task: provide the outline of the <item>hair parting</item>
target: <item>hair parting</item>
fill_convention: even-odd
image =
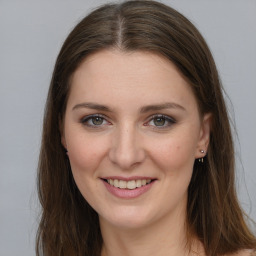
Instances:
[[[60,128],[64,115],[73,73],[88,56],[100,50],[114,48],[124,52],[139,51],[153,52],[162,56],[174,63],[190,85],[197,100],[199,109],[201,114],[211,113],[213,118],[209,148],[203,164],[195,161],[193,173],[188,192],[187,215],[187,221],[188,247],[190,240],[196,237],[203,243],[207,255],[218,256],[236,252],[243,249],[251,249],[256,248],[256,239],[246,223],[243,212],[239,205],[235,189],[235,169],[234,148],[230,124],[223,96],[223,90],[213,58],[205,41],[199,32],[189,20],[172,8],[154,1],[126,1],[122,3],[104,5],[92,12],[82,20],[71,32],[64,43],[57,58],[52,77],[45,110],[42,139],[38,171],[38,189],[39,199],[42,206],[42,213],[37,235],[37,255],[52,256],[99,256],[101,252],[102,240],[99,223],[98,215],[85,200],[75,184],[65,150],[62,145]]]

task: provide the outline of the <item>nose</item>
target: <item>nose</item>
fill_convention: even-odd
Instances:
[[[142,144],[142,140],[139,133],[136,128],[131,125],[128,125],[121,127],[116,130],[112,137],[111,149],[109,151],[109,160],[123,170],[129,170],[143,162],[146,156],[145,151]]]

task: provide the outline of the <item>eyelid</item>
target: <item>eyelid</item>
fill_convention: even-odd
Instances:
[[[154,128],[155,129],[166,129],[176,123],[176,121],[173,117],[163,114],[153,114],[155,115],[151,115],[148,119],[143,125],[144,126],[150,126]],[[104,127],[102,126],[110,125],[112,124],[105,115],[96,113],[97,114],[92,114],[85,116],[80,119],[80,123],[85,126],[90,128],[94,128],[98,129]],[[164,118],[167,123],[167,125],[160,126],[152,125],[148,124],[155,118]],[[103,119],[103,121],[107,122],[107,124],[96,125],[90,124],[87,122],[91,119],[96,117],[99,117]]]
[[[168,122],[170,123],[164,126],[153,126],[153,125],[151,126],[155,129],[164,129],[168,128],[177,122],[174,118],[164,114],[155,114],[151,116],[150,116],[148,120],[144,125],[145,126],[150,126],[149,123],[151,121],[155,118],[163,118]]]
[[[80,119],[80,123],[82,123],[82,125],[89,127],[96,128],[100,128],[105,125],[107,124],[97,125],[99,126],[95,125],[91,125],[87,123],[89,120],[95,117],[99,117],[103,119],[109,124],[111,124],[108,120],[108,119],[105,115],[101,114],[92,114],[85,116]]]

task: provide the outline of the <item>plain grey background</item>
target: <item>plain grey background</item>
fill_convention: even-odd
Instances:
[[[0,146],[0,256],[35,255],[34,248],[35,233],[37,226],[39,207],[36,192],[36,171],[39,149],[44,105],[54,62],[63,41],[74,25],[92,9],[107,1],[63,0],[0,0]],[[231,114],[235,120],[239,141],[236,138],[236,148],[239,197],[245,211],[256,221],[256,174],[255,170],[256,148],[256,75],[256,0],[167,0],[161,1],[174,7],[190,19],[199,29],[206,39],[213,53],[225,88],[228,93],[233,104],[234,112],[230,103]]]

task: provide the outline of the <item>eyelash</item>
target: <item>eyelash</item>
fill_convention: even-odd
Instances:
[[[95,115],[90,115],[85,117],[81,119],[81,123],[86,126],[91,128],[98,129],[96,128],[101,128],[104,124],[97,125],[90,123],[92,124],[88,123],[91,121],[92,123],[93,121],[92,122],[93,118],[99,118],[103,120],[103,122],[107,122],[109,125],[110,123],[104,115],[98,114],[93,114]]]
[[[154,122],[154,119],[159,118],[159,119],[163,119],[164,121],[164,125],[160,126],[154,125],[152,125],[154,129],[164,129],[168,128],[177,122],[176,121],[174,118],[173,118],[169,116],[161,114],[158,114],[151,116],[149,120],[150,121],[148,121],[143,125],[146,126],[150,126],[149,122]]]
[[[164,129],[168,128],[172,125],[176,123],[176,121],[174,118],[161,114],[156,114],[152,116],[151,116],[149,120],[145,123],[142,125],[147,126],[151,126],[155,129]],[[90,128],[98,129],[107,124],[111,124],[104,115],[98,114],[94,114],[85,117],[81,119],[81,123],[85,126],[86,126]],[[154,118],[155,120],[156,118],[161,119],[163,119],[164,123],[164,125],[160,126],[154,125],[150,125],[150,122],[154,122]],[[93,121],[93,118],[98,118],[102,119],[103,124],[101,124],[97,125],[92,123]],[[103,123],[106,122],[105,124]],[[92,122],[90,123],[88,122]]]

